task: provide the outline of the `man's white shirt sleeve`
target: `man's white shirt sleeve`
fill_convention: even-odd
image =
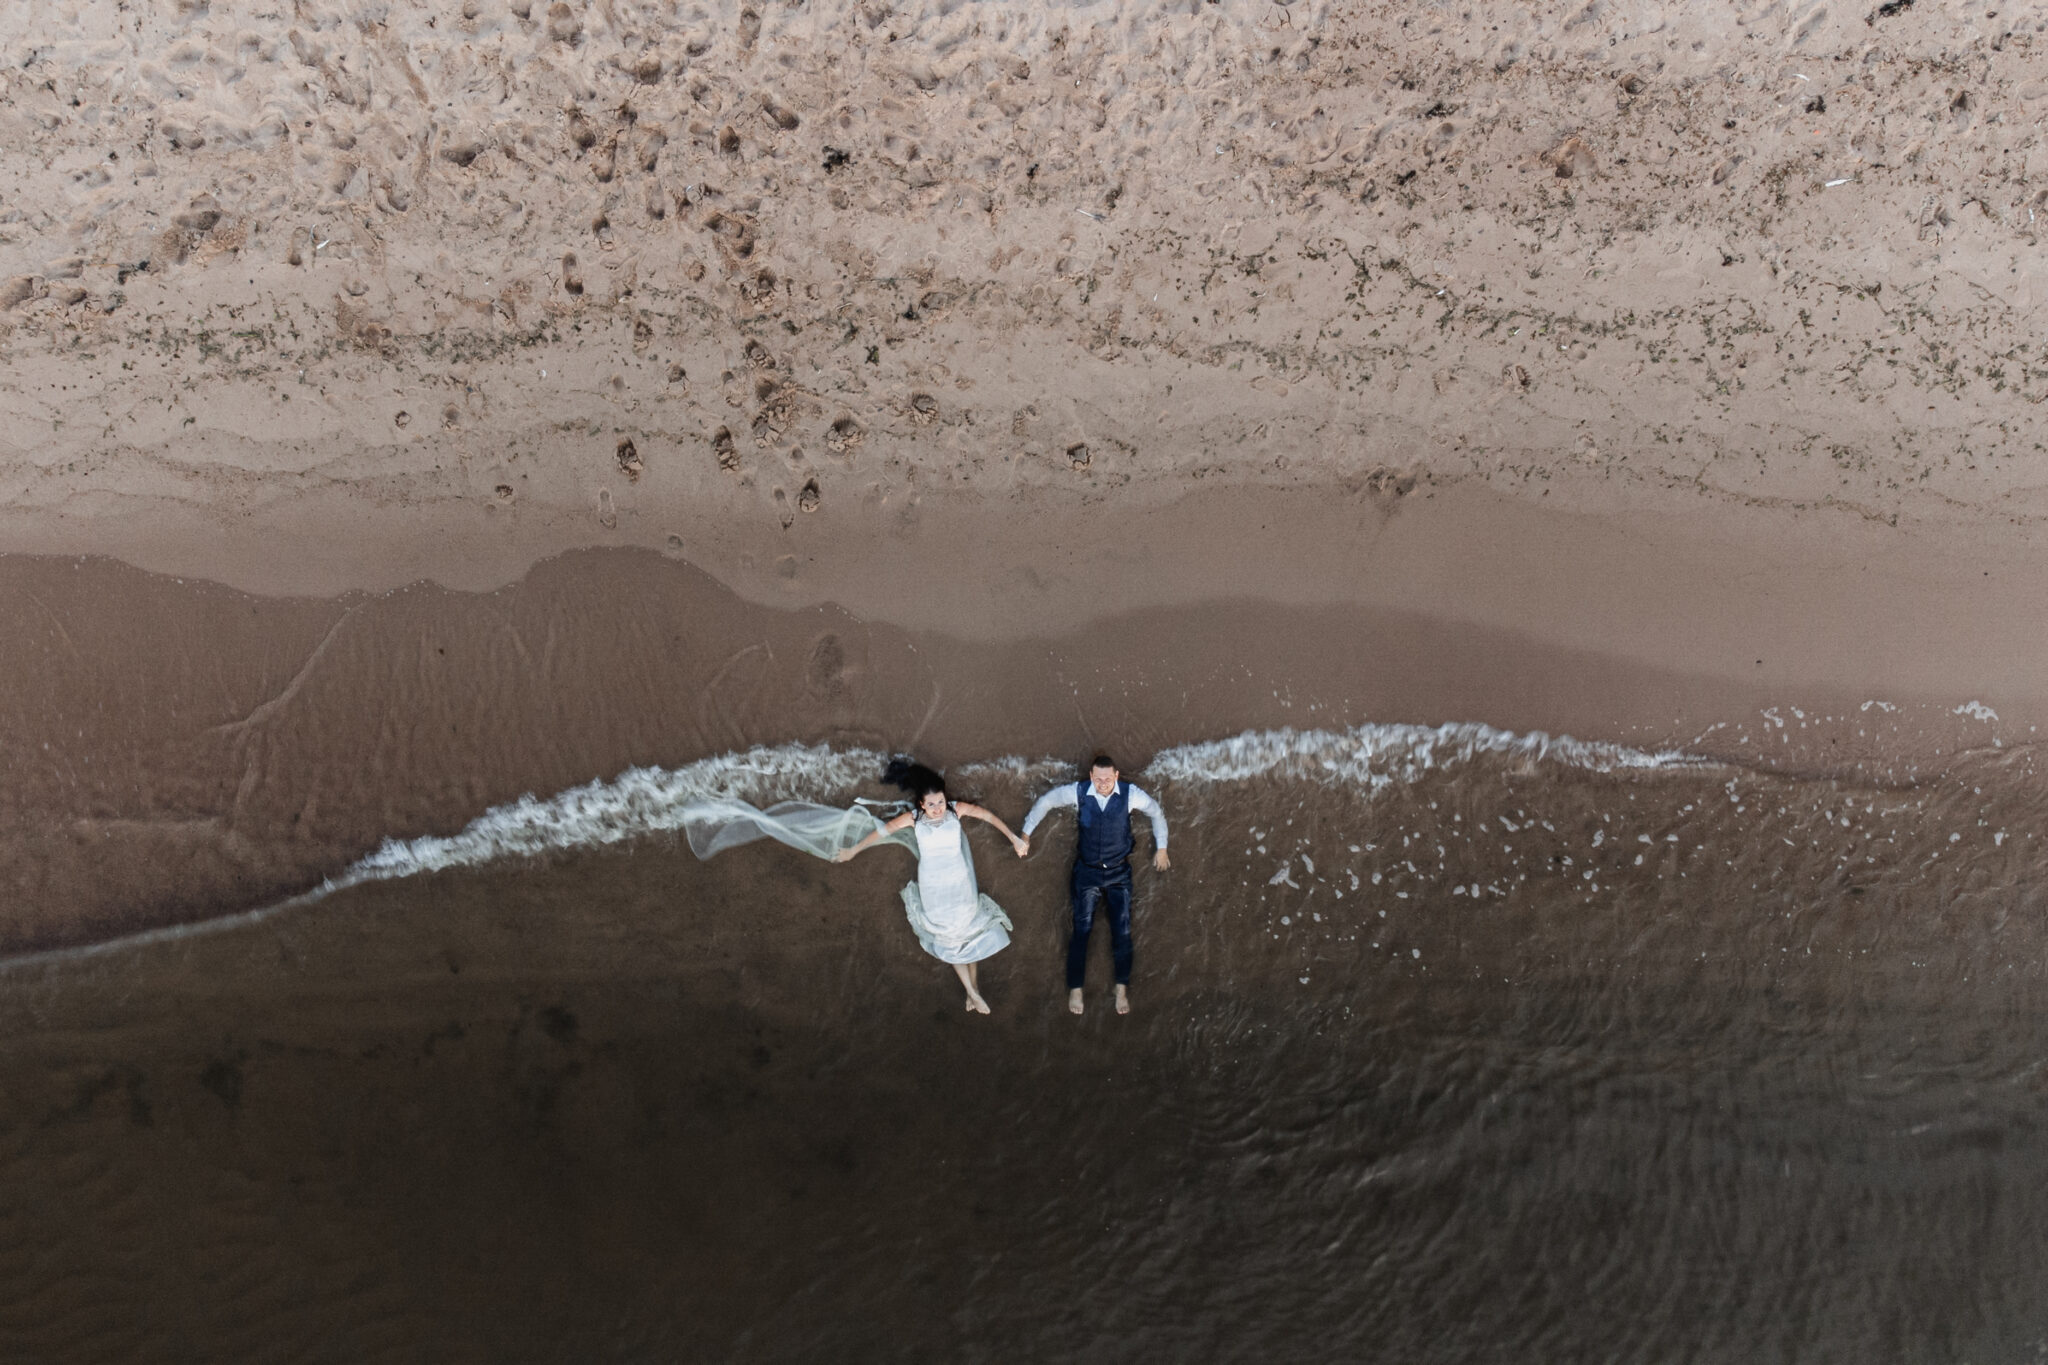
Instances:
[[[1155,849],[1165,850],[1168,843],[1168,829],[1163,809],[1154,797],[1132,783],[1128,789],[1128,801],[1130,809],[1135,812],[1141,812],[1149,816],[1154,837]]]
[[[1022,835],[1028,838],[1036,827],[1054,810],[1075,808],[1077,804],[1077,793],[1075,783],[1065,783],[1048,791],[1037,800],[1029,812],[1022,827]]]

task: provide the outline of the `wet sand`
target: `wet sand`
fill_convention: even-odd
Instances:
[[[1099,944],[1087,1017],[1064,1012],[1061,828],[1024,864],[977,838],[982,883],[1017,919],[1016,942],[983,973],[994,1016],[964,1014],[951,973],[919,952],[894,897],[909,862],[890,849],[837,868],[764,843],[700,863],[667,838],[358,886],[253,924],[0,966],[0,1178],[10,1233],[0,1340],[24,1358],[110,1362],[187,1352],[221,1360],[897,1359],[1405,1359],[2021,1359],[2042,1332],[2043,1141],[2040,782],[2025,754],[1982,755],[1944,782],[1903,789],[1720,769],[1598,772],[1502,755],[1423,774],[1383,791],[1290,777],[1160,783],[1177,823],[1175,870],[1139,874],[1137,1012],[1108,1012]],[[1009,810],[1027,791],[997,776],[985,794]]]
[[[1157,749],[1256,728],[1339,729],[1368,721],[1436,724],[1477,719],[1506,728],[1746,756],[1770,746],[1763,762],[1895,779],[1938,767],[1942,748],[2029,734],[2031,690],[2003,693],[1935,644],[1957,617],[1892,618],[1895,633],[1926,626],[1931,640],[1899,663],[1890,688],[1861,673],[1788,679],[1795,667],[1854,663],[1816,626],[1798,665],[1693,673],[1421,611],[1342,601],[1241,599],[1128,609],[1119,596],[1059,632],[964,639],[862,619],[836,607],[776,608],[749,603],[689,567],[646,552],[606,550],[546,562],[516,585],[477,595],[428,586],[330,599],[262,596],[140,573],[103,560],[2,560],[13,643],[0,704],[9,763],[5,946],[15,950],[74,942],[263,903],[305,889],[391,838],[448,832],[526,791],[544,795],[636,765],[672,765],[755,745],[798,741],[915,751],[943,764],[1013,755],[1069,759],[1107,746],[1137,771]],[[1788,642],[1803,612],[1770,622],[1723,622],[1727,650]],[[1775,734],[1763,709],[1788,706],[1844,724]],[[1995,727],[1952,712],[1976,699],[1994,705]],[[1572,599],[1598,627],[1597,595]],[[1907,711],[1871,715],[1872,698]],[[1448,596],[1472,576],[1446,577]]]

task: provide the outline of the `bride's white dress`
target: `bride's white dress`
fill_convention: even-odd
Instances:
[[[906,915],[923,948],[943,962],[962,964],[986,959],[1009,945],[1010,919],[991,898],[979,893],[964,830],[958,815],[951,810],[936,823],[919,816],[913,824],[919,855],[918,879],[902,888]]]
[[[882,841],[905,844],[919,856],[919,876],[901,890],[907,917],[924,950],[943,961],[962,964],[984,960],[1008,945],[1011,920],[992,899],[979,893],[969,850],[958,814],[950,809],[939,822],[917,818],[910,827],[884,836]],[[828,861],[883,828],[882,822],[861,805],[845,809],[796,801],[782,802],[764,810],[733,798],[713,798],[693,802],[679,813],[678,823],[700,859],[765,836]]]

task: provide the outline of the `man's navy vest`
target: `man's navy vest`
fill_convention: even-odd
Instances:
[[[1085,780],[1077,784],[1077,815],[1079,827],[1077,862],[1097,868],[1118,868],[1124,865],[1134,850],[1126,783],[1119,781],[1113,795],[1105,805],[1099,805],[1090,782]]]

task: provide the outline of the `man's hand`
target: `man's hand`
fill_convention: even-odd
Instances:
[[[1170,860],[1166,849],[1160,849],[1155,852],[1153,863],[1155,870],[1164,872],[1170,868]]]

